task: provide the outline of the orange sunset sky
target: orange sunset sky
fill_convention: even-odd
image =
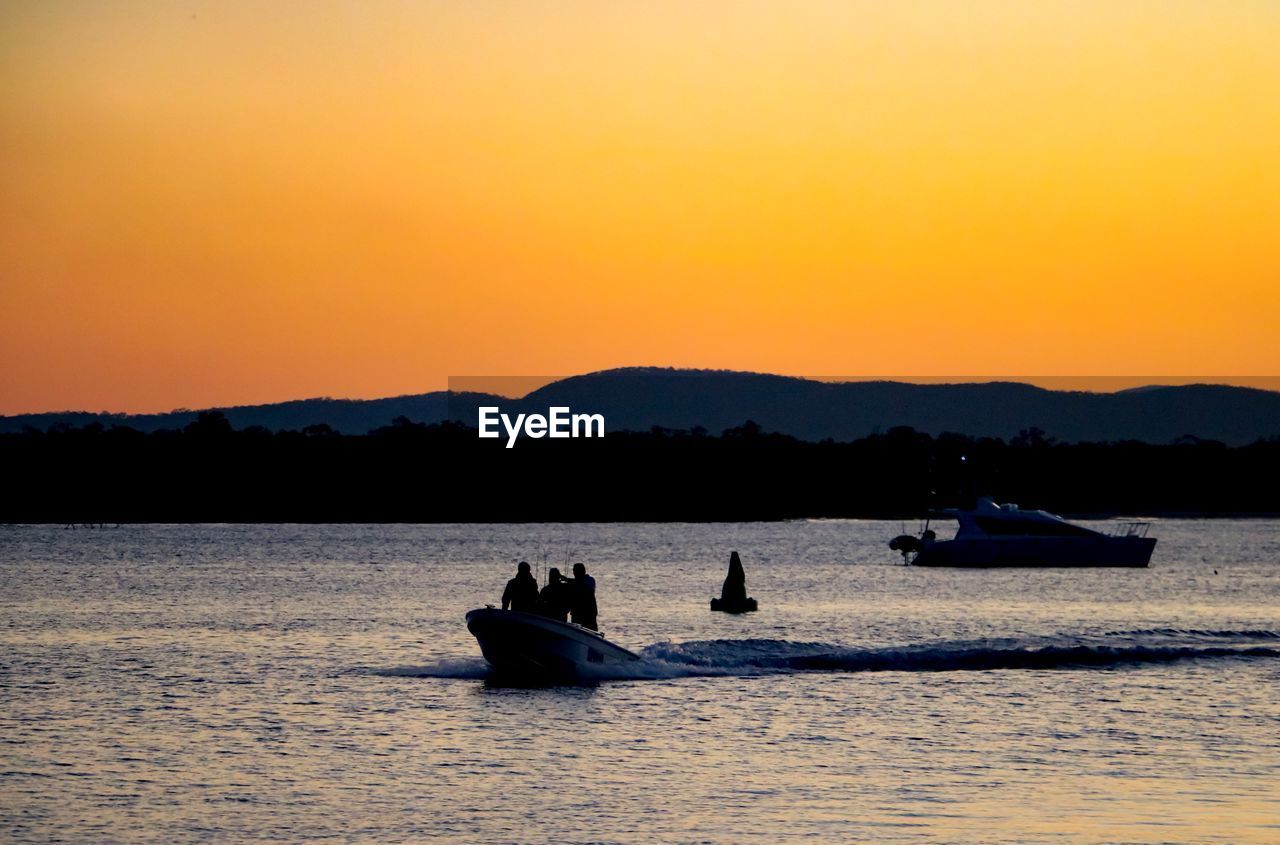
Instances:
[[[0,413],[76,408],[134,411],[261,402],[320,395],[368,397],[442,389],[450,375],[571,373],[641,363],[822,375],[1280,374],[1280,4],[1269,0],[1058,0],[723,2],[488,2],[169,2],[10,0],[0,6]]]

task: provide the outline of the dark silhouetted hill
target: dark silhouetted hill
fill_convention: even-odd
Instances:
[[[1275,514],[1274,478],[1280,471],[1280,437],[1236,447],[1193,438],[1162,446],[1134,442],[1066,444],[1053,442],[1034,429],[1008,440],[947,434],[936,437],[901,427],[854,441],[807,441],[764,431],[749,420],[717,434],[666,429],[610,433],[590,440],[526,439],[511,449],[459,423],[417,424],[403,418],[367,434],[342,435],[323,425],[274,433],[260,426],[237,430],[218,412],[209,412],[181,429],[145,433],[125,427],[86,426],[0,435],[0,461],[7,482],[0,486],[0,522],[403,522],[747,520],[817,517],[913,517],[935,506],[971,504],[977,494],[1067,514]]]
[[[739,372],[647,369],[608,371],[569,378],[548,385],[511,406],[521,410],[537,410],[555,404],[604,414],[611,430],[647,430],[654,426],[683,429],[700,426],[714,433],[751,418],[765,431],[788,434],[806,440],[851,440],[901,425],[932,434],[952,432],[1009,439],[1028,428],[1039,428],[1061,441],[1078,442],[1133,440],[1164,444],[1186,435],[1238,445],[1280,433],[1280,392],[1219,385],[1158,386],[1118,393],[1055,391],[1015,382],[924,385],[895,382],[831,382]],[[458,418],[473,425],[475,418]]]
[[[1153,386],[1114,393],[1056,391],[1014,382],[926,385],[884,381],[835,383],[743,372],[634,368],[585,374],[553,382],[517,401],[480,393],[452,394],[441,392],[374,400],[313,399],[265,405],[219,409],[236,429],[259,426],[272,431],[297,430],[324,424],[343,434],[362,434],[399,419],[428,424],[451,419],[475,427],[478,406],[497,403],[507,413],[544,412],[553,404],[605,415],[608,431],[647,431],[652,428],[724,430],[751,418],[766,432],[784,433],[806,441],[851,440],[901,425],[934,435],[946,432],[1008,439],[1034,427],[1063,442],[1139,441],[1165,444],[1187,435],[1237,446],[1280,433],[1280,392],[1218,385]],[[197,411],[178,411],[167,414],[127,415],[68,413],[0,417],[0,432],[17,432],[28,426],[43,430],[52,425],[124,425],[145,432],[183,427],[196,418]]]
[[[57,412],[0,417],[0,433],[19,432],[28,427],[44,430],[55,425],[76,427],[97,423],[107,427],[115,425],[124,426],[146,433],[180,429],[195,421],[202,410],[213,410],[222,413],[234,428],[241,429],[259,426],[272,431],[301,430],[314,425],[326,425],[343,434],[363,434],[403,417],[412,421],[426,423],[443,421],[448,416],[449,392],[440,391],[423,394],[368,400],[318,398],[259,405],[193,410],[185,409],[153,414],[123,414],[80,412]],[[503,402],[501,397],[477,396],[472,404],[479,406],[481,400]]]

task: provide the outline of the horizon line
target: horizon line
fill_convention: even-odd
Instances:
[[[881,375],[801,375],[748,370],[684,367],[668,367],[647,365],[603,369],[568,375],[546,376],[449,376],[445,387],[415,392],[364,396],[318,395],[270,400],[207,404],[199,407],[174,407],[136,410],[72,409],[29,410],[0,412],[0,418],[65,414],[84,414],[104,416],[150,416],[278,405],[296,402],[332,401],[337,402],[368,402],[419,396],[435,393],[487,393],[507,399],[521,399],[547,385],[568,379],[607,374],[622,375],[629,373],[658,372],[769,376],[835,384],[882,382],[923,385],[1012,383],[1027,385],[1057,392],[1116,393],[1134,389],[1204,385],[1238,387],[1280,392],[1280,376],[1203,376],[1049,375],[1037,376],[992,374],[963,376]]]

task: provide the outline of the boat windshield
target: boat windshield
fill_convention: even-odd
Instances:
[[[972,520],[982,532],[994,536],[1052,536],[1063,537],[1096,536],[1098,532],[1063,521],[1034,519],[1016,519],[976,516]]]

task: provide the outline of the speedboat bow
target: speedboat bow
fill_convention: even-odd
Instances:
[[[467,628],[476,637],[485,660],[500,674],[536,681],[581,679],[611,668],[640,660],[637,655],[609,641],[597,632],[575,624],[535,614],[487,607],[466,613]]]

